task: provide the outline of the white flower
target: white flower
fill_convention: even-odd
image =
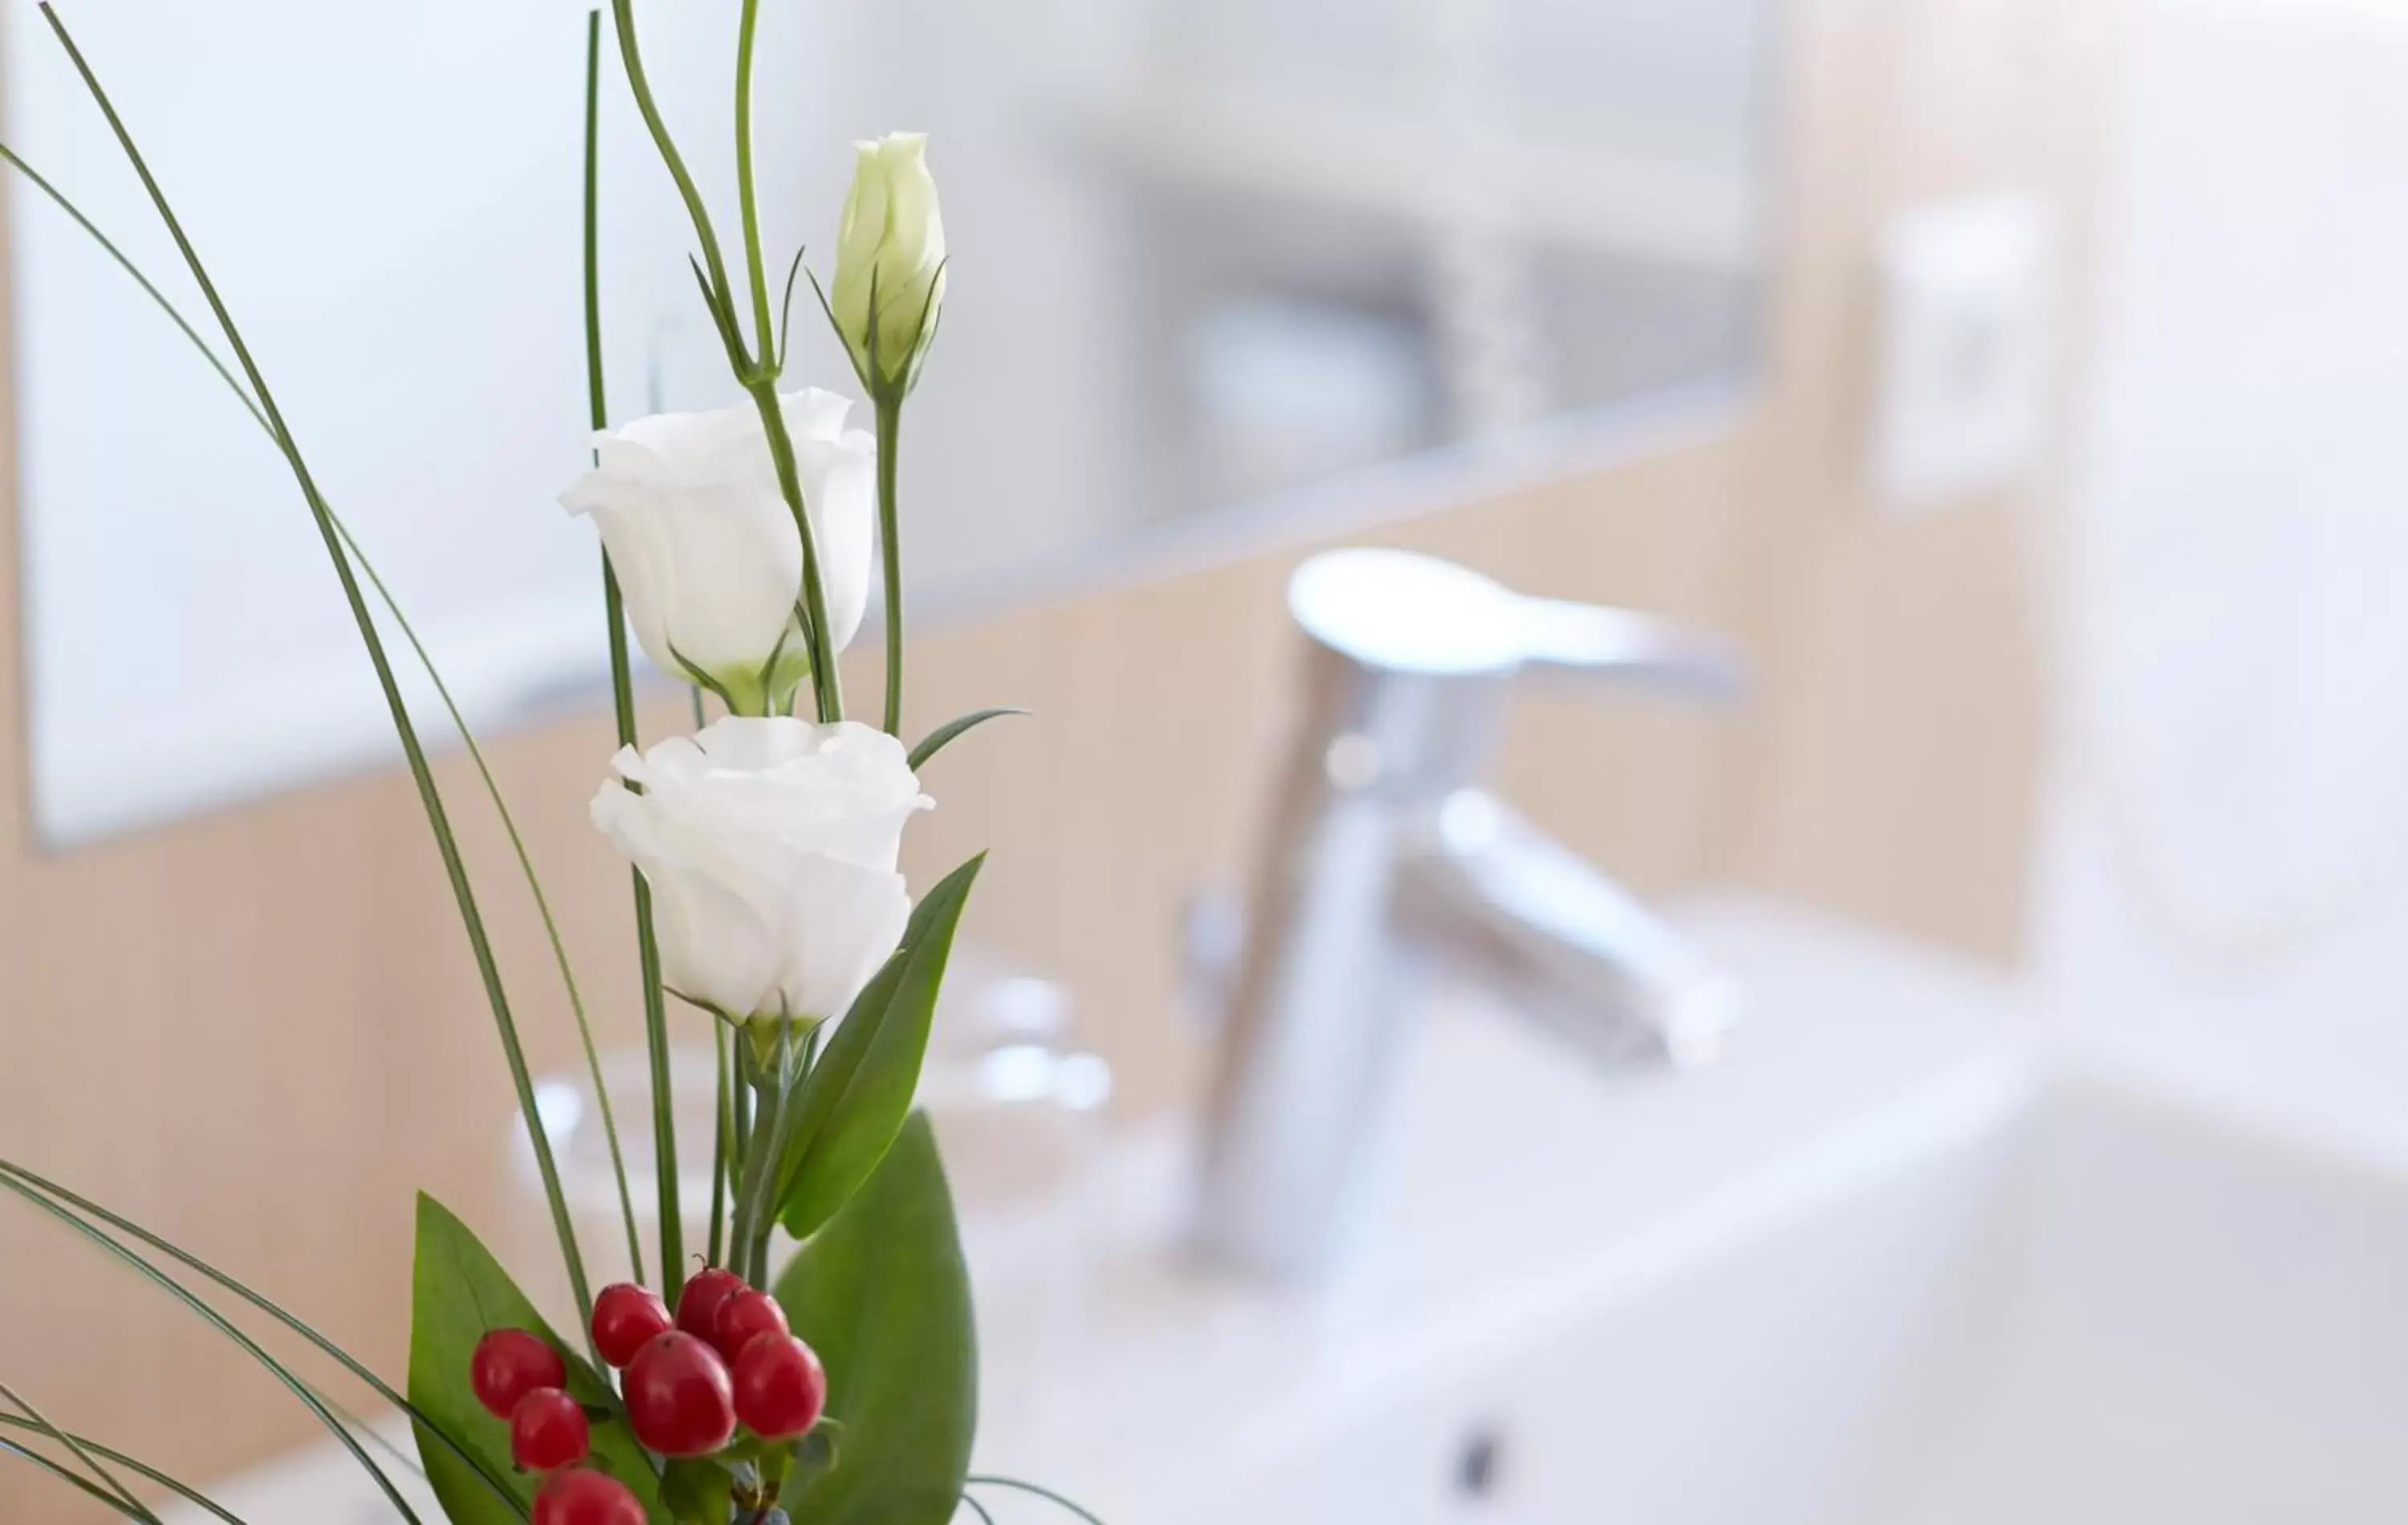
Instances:
[[[713,412],[652,415],[594,437],[598,463],[561,495],[565,508],[594,519],[621,584],[632,627],[646,655],[664,671],[686,681],[698,669],[745,709],[762,709],[765,684],[769,700],[790,694],[809,665],[795,612],[801,588],[801,543],[779,484],[759,411],[751,403]],[[827,391],[805,389],[781,397],[820,563],[832,650],[841,650],[859,627],[868,591],[875,536],[875,442],[868,433],[843,427],[850,401]]]
[[[874,142],[855,142],[856,171],[842,209],[830,305],[836,324],[866,385],[881,396],[881,387],[908,387],[919,354],[934,332],[944,293],[945,239],[935,183],[925,163],[925,135],[896,133]],[[874,281],[876,312],[871,311]],[[872,369],[873,331],[876,366]]]
[[[666,739],[642,753],[624,747],[611,761],[614,770],[644,792],[608,781],[592,802],[593,820],[638,868],[652,892],[665,983],[681,995],[732,1015],[838,1016],[900,941],[911,906],[904,880],[896,868],[902,829],[914,812],[929,807],[897,739],[856,722],[817,726],[794,718],[729,716],[689,737]]]

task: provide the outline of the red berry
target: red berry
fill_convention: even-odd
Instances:
[[[518,1401],[535,1388],[564,1388],[567,1374],[562,1357],[538,1335],[521,1329],[499,1329],[484,1334],[473,1352],[470,1374],[472,1388],[480,1404],[497,1418],[509,1419]]]
[[[633,1492],[614,1478],[594,1470],[577,1469],[558,1473],[546,1482],[537,1496],[533,1512],[533,1525],[647,1525],[644,1508]]]
[[[746,1285],[735,1273],[717,1267],[709,1267],[691,1277],[684,1287],[676,1306],[675,1328],[707,1342],[714,1334],[716,1316],[724,1302],[745,1288]]]
[[[710,1455],[727,1443],[736,1427],[731,1378],[726,1363],[705,1342],[674,1330],[649,1342],[626,1369],[623,1388],[629,1422],[638,1439],[649,1449],[669,1458]]]
[[[595,1300],[591,1330],[601,1357],[613,1368],[624,1368],[645,1343],[674,1326],[667,1309],[659,1295],[641,1286],[622,1283],[605,1287]]]
[[[522,1468],[548,1472],[573,1464],[586,1458],[590,1446],[589,1423],[581,1406],[562,1389],[543,1388],[526,1393],[513,1409],[510,1420],[512,1460]]]
[[[789,1323],[780,1304],[769,1294],[748,1288],[722,1302],[716,1318],[711,1343],[724,1359],[732,1363],[753,1338],[763,1334],[789,1334]]]
[[[799,1339],[781,1333],[759,1335],[745,1346],[735,1366],[733,1386],[736,1412],[744,1424],[765,1439],[784,1439],[804,1434],[817,1422],[824,1407],[827,1387],[824,1366],[810,1346]]]

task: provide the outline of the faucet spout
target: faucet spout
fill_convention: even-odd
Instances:
[[[1658,1061],[1687,1069],[1713,1061],[1744,1011],[1742,989],[1654,911],[1484,790],[1457,790],[1408,831],[1412,844],[1398,865],[1396,920],[1405,936],[1438,952],[1595,1059],[1611,1064]]]

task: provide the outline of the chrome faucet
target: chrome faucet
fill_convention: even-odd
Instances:
[[[1335,1259],[1359,1207],[1426,975],[1444,964],[1497,984],[1522,1009],[1603,1063],[1708,1061],[1740,1014],[1739,988],[1653,913],[1476,784],[1501,729],[1507,690],[1522,672],[1576,672],[1704,699],[1735,697],[1744,681],[1735,648],[1627,611],[1524,597],[1459,566],[1393,550],[1346,550],[1308,560],[1289,583],[1290,611],[1309,639],[1305,709],[1236,963],[1207,1123],[1195,1233],[1208,1259],[1282,1280],[1312,1275]]]

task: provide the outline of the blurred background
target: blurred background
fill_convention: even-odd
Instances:
[[[928,131],[953,254],[946,318],[904,454],[911,726],[992,703],[1028,707],[934,763],[907,864],[917,883],[988,847],[953,1030],[971,1140],[1004,1051],[1044,1052],[1070,1131],[957,1150],[997,1195],[1111,1171],[1154,1211],[1175,1191],[1125,1162],[1185,1126],[1228,1038],[1216,1025],[1306,699],[1286,577],[1313,550],[1372,543],[1446,556],[1532,595],[1634,608],[1742,644],[1754,672],[1742,702],[1698,708],[1633,690],[1517,689],[1487,781],[1555,840],[1743,966],[1759,926],[1803,962],[1770,961],[1731,1056],[1842,1053],[1856,985],[2012,1008],[2000,1031],[2346,1154],[2389,1191],[2408,1181],[2408,524],[2399,423],[2408,355],[2408,5],[2382,0],[823,0],[766,7],[759,125],[768,241],[825,277],[853,137]],[[0,823],[0,1153],[71,1181],[262,1285],[390,1370],[404,1348],[411,1189],[425,1187],[527,1256],[543,1235],[509,1152],[513,1108],[444,886],[343,607],[280,463],[204,364],[57,208],[18,176],[6,195],[8,518],[0,554],[0,776],[19,803]],[[585,450],[578,232],[582,8],[528,0],[361,10],[278,0],[147,1],[66,11],[227,292],[335,501],[414,619],[494,755],[612,1043],[639,1032],[623,869],[583,821],[610,741],[594,543],[552,501]],[[270,1386],[61,1232],[0,1212],[0,1379],[196,1478],[263,1460],[311,1438]],[[686,228],[606,58],[602,142],[608,376],[615,417],[731,397],[686,270]],[[167,243],[36,11],[0,15],[7,140],[195,311]],[[647,57],[705,187],[731,207],[724,99],[734,4],[649,7]],[[544,1067],[575,1054],[538,923],[456,747],[440,763]],[[2346,1238],[2344,1268],[2408,1267],[2408,1207],[2371,1187],[2323,1228],[2208,1185],[2256,1244]],[[2355,1368],[2264,1422],[2397,1436],[2408,1388]],[[1056,1284],[1111,1234],[996,1212],[988,1251],[1024,1283]],[[2206,1518],[2372,1519],[2375,1485],[2306,1496],[2273,1461]],[[1986,1520],[1979,1510],[1804,1503],[1637,1518]],[[1593,1519],[1595,1499],[1455,1489],[1463,1518]],[[2309,1360],[2313,1337],[2272,1326],[2216,1382],[2238,1393]],[[790,378],[853,390],[807,289]],[[80,1520],[41,1478],[0,1467],[0,1518]],[[2325,1272],[2300,1259],[2230,1297],[2315,1302]],[[2338,1461],[2302,1441],[2298,1476],[2391,1478],[2372,1444]],[[2345,1310],[2376,1349],[2408,1351],[2396,1295]],[[684,696],[656,681],[647,733],[679,725]],[[1653,1155],[1636,1133],[1600,1147],[1643,1174]],[[2179,1518],[2143,1487],[2115,1518]],[[1486,1454],[1447,1429],[1447,1477]]]

